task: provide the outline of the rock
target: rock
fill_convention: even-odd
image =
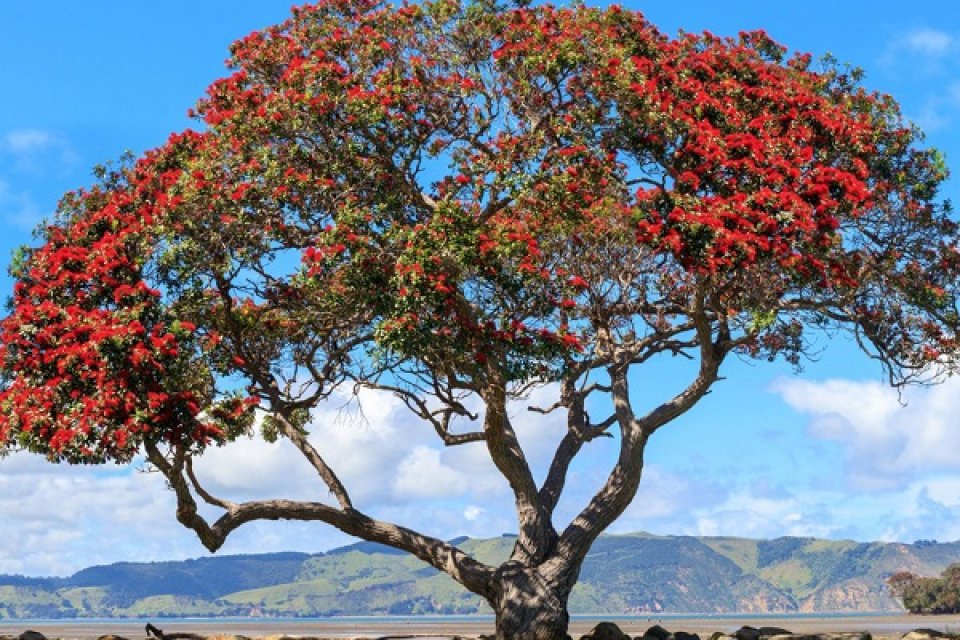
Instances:
[[[26,630],[18,636],[19,640],[47,640],[45,635],[39,632],[31,630]]]
[[[776,627],[760,627],[757,631],[761,637],[784,636],[790,636],[795,635],[790,631],[782,628]]]
[[[677,631],[672,634],[672,640],[701,640],[699,635],[682,631]]]
[[[765,636],[760,636],[764,640],[872,640],[871,634],[867,632],[853,632],[851,633],[832,633],[810,634],[796,634],[790,633]]]
[[[709,640],[732,640],[733,637],[723,632],[717,631],[711,635]]]
[[[788,630],[777,627],[766,627],[756,628],[744,625],[734,633],[734,637],[738,640],[759,640],[762,638],[768,638],[776,636],[788,636],[793,634]]]
[[[624,633],[616,624],[609,622],[599,622],[588,634],[581,636],[580,640],[632,640],[629,636]]]
[[[669,640],[671,633],[660,625],[654,625],[645,632],[643,637],[652,640]]]
[[[953,637],[952,635],[933,629],[925,628],[921,628],[909,632],[902,636],[901,640],[931,640],[937,638],[944,638]]]
[[[760,636],[759,630],[750,626],[744,625],[737,630],[734,634],[735,640],[759,640]]]
[[[111,634],[102,635],[97,638],[97,640],[130,640],[124,637]]]

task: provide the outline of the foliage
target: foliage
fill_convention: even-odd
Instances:
[[[214,550],[241,524],[264,517],[321,520],[362,538],[410,551],[490,601],[495,610],[520,605],[506,584],[530,570],[564,603],[591,543],[629,504],[637,490],[647,438],[705,396],[729,355],[799,363],[813,333],[849,331],[896,384],[937,379],[957,368],[958,229],[935,192],[947,173],[940,154],[920,147],[919,133],[904,123],[893,99],[861,88],[858,76],[829,63],[820,71],[758,32],[727,40],[708,34],[667,38],[637,12],[611,8],[502,7],[489,0],[447,0],[392,6],[373,0],[327,0],[295,9],[290,20],[234,43],[231,75],[214,83],[194,110],[202,130],[178,133],[143,158],[99,171],[99,184],[64,197],[56,219],[13,263],[16,288],[0,333],[5,384],[0,394],[0,449],[20,447],[68,462],[129,461],[141,448],[177,494],[178,518]],[[311,409],[363,387],[393,392],[449,446],[482,443],[516,495],[519,534],[510,562],[524,570],[510,578],[446,543],[362,514],[309,434]],[[206,492],[192,468],[204,449],[248,434],[257,423],[267,440],[288,439],[314,467],[337,505],[276,500],[234,503]],[[545,480],[538,484],[515,437],[506,403],[547,383],[559,391],[553,410],[565,413],[567,425]],[[617,432],[620,453],[602,489],[566,529],[556,530],[552,517],[572,461],[589,440]],[[629,389],[630,371],[666,354],[691,356],[700,366],[682,393],[644,405]],[[199,513],[197,499],[224,510],[212,525]]]
[[[888,578],[887,583],[892,594],[901,599],[905,608],[911,613],[930,614],[952,614],[960,612],[960,564],[952,564],[945,569],[939,578],[922,577],[906,571],[897,572]]]
[[[928,202],[944,171],[938,155],[910,148],[917,134],[901,123],[892,100],[863,91],[837,69],[814,74],[806,56],[783,62],[783,49],[757,32],[732,42],[706,35],[667,40],[637,14],[618,10],[540,8],[499,12],[447,2],[390,9],[372,2],[329,2],[299,9],[292,21],[234,44],[235,74],[214,84],[196,111],[208,129],[176,135],[131,167],[101,172],[102,184],[63,199],[56,224],[40,231],[44,243],[13,265],[18,284],[3,334],[10,386],[4,394],[4,436],[71,462],[129,457],[145,437],[203,445],[236,435],[234,422],[245,412],[232,395],[217,406],[214,377],[248,379],[254,400],[273,403],[267,373],[288,379],[304,365],[315,374],[314,400],[344,378],[365,380],[382,368],[430,367],[438,377],[481,381],[492,373],[477,362],[493,355],[498,375],[519,382],[555,380],[563,369],[621,347],[638,319],[668,335],[688,326],[677,322],[697,288],[710,287],[710,311],[730,329],[736,348],[756,355],[795,354],[802,347],[800,319],[829,324],[843,311],[859,314],[855,328],[894,364],[918,368],[953,348],[954,225]],[[615,287],[606,266],[615,260],[627,267],[625,285]]]

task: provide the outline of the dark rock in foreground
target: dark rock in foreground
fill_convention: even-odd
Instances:
[[[731,634],[716,632],[710,636],[710,640],[874,640],[870,632],[859,632],[795,634],[785,629],[774,627],[755,628],[746,626]],[[699,635],[682,631],[670,631],[658,625],[653,626],[642,635],[633,637],[622,631],[619,626],[611,622],[600,622],[587,634],[580,636],[579,640],[701,640]],[[256,637],[218,634],[208,635],[178,632],[166,633],[154,627],[145,636],[143,640],[330,640],[324,637],[275,635]],[[960,640],[960,634],[920,628],[903,634],[898,640]],[[382,635],[368,640],[390,640],[402,638],[434,638],[443,637],[452,640],[495,640],[493,635],[472,636],[425,634]],[[27,630],[18,635],[0,635],[0,640],[59,640],[32,630]],[[137,640],[111,634],[99,636],[96,640]],[[565,640],[572,640],[568,634]],[[358,637],[353,640],[366,640]]]

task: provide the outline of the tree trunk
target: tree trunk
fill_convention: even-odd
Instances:
[[[495,599],[492,603],[496,616],[496,640],[563,640],[569,637],[567,633],[569,618],[567,602],[574,580],[545,571],[543,567],[524,567],[514,562],[509,562],[498,569],[496,577],[497,586]]]

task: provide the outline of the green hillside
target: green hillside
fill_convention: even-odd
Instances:
[[[792,597],[801,611],[885,611],[901,610],[899,603],[889,596],[884,582],[887,576],[898,571],[907,570],[922,575],[938,575],[947,565],[960,559],[960,543],[919,543],[910,545],[897,543],[868,543],[788,537],[771,540],[754,540],[731,538],[703,538],[701,542],[734,561],[744,573],[755,576]]]
[[[0,618],[220,616],[270,615],[287,616],[474,613],[490,611],[484,600],[461,589],[452,579],[406,554],[378,545],[364,542],[319,554],[286,553],[202,558],[182,562],[124,563],[86,568],[67,578],[26,578],[22,576],[0,576]],[[601,536],[588,555],[570,603],[572,612],[621,614],[828,611],[899,611],[901,607],[887,592],[883,581],[898,570],[933,576],[960,559],[960,542],[866,543],[800,538],[757,540],[727,537],[701,538],[638,534]],[[479,560],[497,565],[509,555],[515,536],[486,539],[457,539],[456,544]]]

